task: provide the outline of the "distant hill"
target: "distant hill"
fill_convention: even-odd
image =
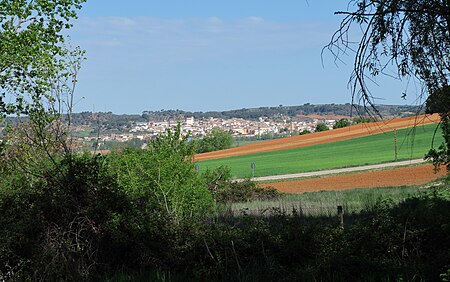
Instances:
[[[281,105],[274,107],[244,108],[235,110],[221,111],[193,112],[178,110],[144,111],[142,116],[150,120],[154,120],[171,118],[183,116],[192,116],[195,118],[206,118],[210,117],[219,118],[239,118],[255,120],[263,116],[272,118],[282,116],[294,117],[301,115],[321,115],[344,116],[351,116],[368,115],[368,110],[361,106],[348,104],[320,104],[316,105],[307,103],[299,106],[283,106]],[[390,105],[380,105],[376,107],[378,112],[383,118],[403,117],[412,115],[423,112],[420,107],[416,106]],[[369,114],[375,114],[372,109]]]
[[[203,118],[221,118],[225,119],[234,118],[241,118],[249,120],[256,120],[260,117],[278,118],[283,117],[313,116],[317,119],[317,116],[355,116],[368,115],[362,106],[348,104],[318,104],[316,105],[307,103],[299,106],[283,106],[251,108],[246,108],[224,111],[193,112],[177,110],[144,111],[142,114],[120,115],[109,112],[89,112],[73,113],[72,120],[73,125],[84,125],[95,126],[100,125],[107,128],[122,129],[128,128],[137,122],[175,120],[182,120],[186,117]],[[402,117],[423,113],[420,107],[416,106],[388,105],[378,105],[377,109],[379,113],[383,118]],[[9,118],[5,121],[10,124],[17,122],[17,118]]]

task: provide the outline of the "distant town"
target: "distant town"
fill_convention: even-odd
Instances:
[[[213,111],[207,112],[189,112],[178,110],[145,111],[140,115],[120,115],[109,112],[90,112],[72,113],[71,118],[71,132],[77,147],[81,150],[108,150],[127,146],[140,147],[145,147],[147,142],[179,124],[182,134],[192,139],[201,139],[210,133],[215,127],[230,133],[234,140],[245,142],[286,137],[318,131],[316,126],[320,125],[321,130],[332,129],[338,120],[345,119],[352,123],[352,117],[388,118],[408,116],[416,114],[421,112],[421,108],[416,106],[382,105],[377,106],[378,113],[369,112],[363,107],[347,104],[330,104],[314,105],[308,103],[300,106],[284,106],[252,108],[217,112]],[[6,123],[14,124],[16,118],[10,117],[6,119]],[[0,132],[4,132],[4,126],[0,125]]]
[[[309,117],[295,118],[287,118],[279,121],[266,117],[260,117],[258,121],[248,120],[240,118],[225,119],[219,118],[206,118],[196,119],[193,117],[188,117],[183,120],[152,121],[144,122],[136,122],[128,132],[107,134],[101,133],[97,136],[88,136],[78,139],[86,141],[100,140],[104,142],[109,141],[125,142],[135,138],[142,140],[152,139],[170,128],[174,128],[179,123],[183,134],[200,138],[208,134],[214,128],[219,128],[230,132],[233,137],[254,137],[280,134],[289,135],[306,130],[313,132],[318,122],[326,124],[331,130],[337,119],[326,117],[321,118],[319,117],[313,118]],[[78,128],[78,130],[86,130],[86,128]]]
[[[203,138],[215,128],[219,128],[230,133],[237,140],[253,140],[270,139],[314,132],[318,124],[322,124],[328,129],[332,129],[336,122],[341,119],[351,119],[352,110],[349,104],[341,105],[314,105],[306,104],[302,106],[279,107],[266,107],[251,109],[243,109],[223,112],[193,113],[176,110],[163,110],[155,112],[146,111],[141,115],[115,115],[111,113],[95,113],[85,112],[74,115],[74,125],[72,129],[75,140],[85,149],[109,149],[126,145],[145,147],[147,141],[155,138],[168,129],[176,127],[179,123],[183,135],[188,135],[192,138]],[[401,106],[381,106],[383,117],[414,115],[418,108]]]

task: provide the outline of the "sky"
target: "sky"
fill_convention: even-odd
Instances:
[[[86,59],[83,63],[78,80],[75,111],[109,111],[119,114],[139,114],[147,110],[178,109],[188,111],[217,111],[268,106],[314,104],[351,103],[351,92],[348,86],[352,63],[351,54],[337,64],[329,52],[320,53],[338,27],[343,16],[334,15],[335,11],[347,9],[348,1],[313,0],[163,0],[88,0],[80,11],[72,29],[68,31],[73,45],[78,45],[86,51]],[[379,104],[417,104],[415,97],[401,98],[405,83],[382,78],[372,90]]]

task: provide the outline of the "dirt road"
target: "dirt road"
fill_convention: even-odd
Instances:
[[[417,159],[413,160],[404,161],[388,163],[369,165],[356,167],[352,167],[337,169],[326,170],[310,172],[292,174],[280,175],[269,176],[259,177],[252,178],[253,180],[258,182],[288,179],[303,178],[328,175],[364,171],[370,170],[383,169],[395,167],[406,166],[424,163],[426,161],[422,159]]]

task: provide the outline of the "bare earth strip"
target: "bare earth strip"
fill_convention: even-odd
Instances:
[[[290,174],[269,176],[257,177],[251,179],[258,182],[268,181],[288,179],[305,178],[310,177],[330,175],[335,174],[339,174],[353,172],[381,169],[403,166],[419,164],[426,162],[425,160],[421,159],[412,160],[396,162],[378,164],[361,166],[336,169],[316,171],[310,172]],[[237,179],[237,181],[241,181],[244,179]]]
[[[266,184],[261,184],[260,187],[266,187],[270,186],[274,187],[281,192],[297,194],[308,192],[327,190],[344,190],[358,188],[387,187],[398,186],[421,185],[446,175],[446,171],[444,167],[437,173],[433,173],[433,165],[429,164],[423,164],[423,165],[404,167],[386,170],[378,170],[348,174],[328,176],[317,178],[312,178],[300,180],[281,182]]]
[[[339,141],[376,134],[389,131],[396,129],[400,129],[412,127],[416,125],[422,125],[440,122],[439,116],[437,115],[423,115],[396,119],[372,123],[368,123],[355,125],[344,128],[321,132],[273,140],[264,141],[235,148],[207,153],[195,155],[194,160],[199,161],[237,156],[249,154],[288,149]]]

